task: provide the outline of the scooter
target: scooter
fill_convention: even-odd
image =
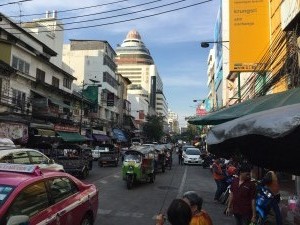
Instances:
[[[256,225],[263,225],[266,220],[271,208],[271,203],[274,199],[274,196],[269,189],[265,186],[259,183],[257,186],[256,206],[257,218]]]

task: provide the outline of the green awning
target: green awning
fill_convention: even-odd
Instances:
[[[214,112],[208,114],[204,116],[195,117],[188,120],[188,123],[196,125],[215,125],[223,123],[243,116],[262,111],[289,105],[300,103],[300,88],[295,88],[290,90],[274,94],[271,94],[244,101],[244,102],[236,104],[227,108]]]
[[[55,137],[55,131],[46,129],[37,129],[38,133],[37,135],[48,137]]]
[[[72,132],[57,132],[57,134],[64,140],[62,141],[69,142],[80,142],[88,140],[83,136],[78,133]]]

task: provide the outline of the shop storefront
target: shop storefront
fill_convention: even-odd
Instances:
[[[28,122],[19,117],[10,115],[8,116],[0,116],[0,137],[4,138],[8,138],[12,140],[16,145],[25,145],[28,141]]]
[[[79,129],[76,127],[69,125],[55,124],[54,127],[54,129],[58,137],[62,138],[62,142],[73,143],[83,143],[89,139],[79,133]]]

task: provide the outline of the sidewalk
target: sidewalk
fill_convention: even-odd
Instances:
[[[213,200],[216,189],[216,185],[214,181],[210,169],[204,169],[199,166],[188,166],[188,171],[193,173],[192,175],[188,175],[186,181],[184,191],[193,190],[200,194],[203,199],[203,209],[208,212],[212,219],[214,225],[234,225],[235,223],[233,216],[228,216],[224,215],[224,211],[226,206],[220,203],[215,203]]]

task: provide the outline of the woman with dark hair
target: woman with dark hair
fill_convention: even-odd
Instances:
[[[189,225],[190,222],[192,218],[192,213],[190,207],[184,200],[180,199],[174,199],[171,203],[169,207],[168,206],[167,215],[168,221],[169,221],[171,225]],[[163,225],[164,223],[164,216],[163,214],[159,214],[156,218],[156,225]]]
[[[183,194],[183,200],[187,202],[189,205],[191,209],[192,213],[192,219],[190,223],[190,225],[211,225],[213,224],[211,219],[208,213],[203,210],[202,209],[203,200],[196,192],[192,191],[188,191]]]

